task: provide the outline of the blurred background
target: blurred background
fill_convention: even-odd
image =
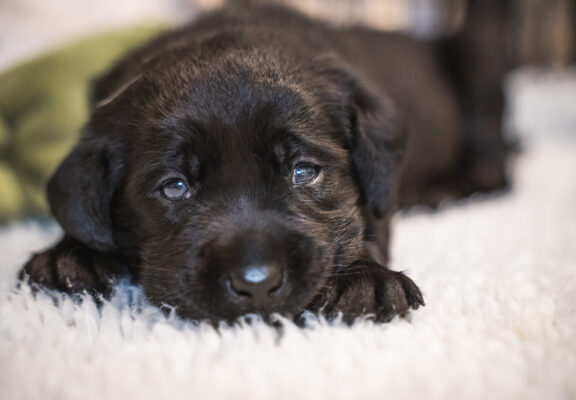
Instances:
[[[90,82],[124,52],[161,30],[188,22],[201,13],[221,6],[227,2],[249,2],[243,0],[0,0],[0,189],[0,224],[23,218],[48,215],[44,192],[46,181],[73,144],[88,115],[87,94]],[[500,56],[487,59],[479,57],[472,61],[482,68],[497,66],[499,76],[505,76],[507,95],[507,132],[521,133],[522,137],[550,136],[575,139],[576,133],[576,0],[258,0],[262,2],[282,2],[297,8],[310,15],[338,25],[362,24],[377,29],[406,32],[426,40],[447,38],[459,33],[466,15],[474,17],[472,40],[463,45],[488,49],[498,48]],[[490,25],[488,30],[479,27]]]
[[[35,54],[45,48],[76,39],[83,34],[113,29],[132,24],[156,22],[179,24],[188,21],[200,12],[216,8],[227,2],[241,2],[245,0],[38,0],[0,0],[0,69],[4,69],[15,62]],[[468,8],[468,0],[261,0],[260,2],[280,2],[296,7],[310,15],[328,20],[337,24],[363,24],[379,29],[408,31],[420,36],[429,38],[448,34],[458,29]],[[481,6],[499,9],[507,26],[511,49],[519,63],[544,64],[558,66],[566,65],[576,60],[576,0],[480,0]]]

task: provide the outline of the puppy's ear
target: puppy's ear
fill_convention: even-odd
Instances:
[[[52,212],[67,234],[94,249],[102,251],[112,251],[115,247],[112,232],[110,212],[110,205],[119,179],[121,167],[120,155],[121,151],[118,146],[95,139],[82,140],[60,165],[48,184],[48,198]]]
[[[356,169],[357,177],[362,188],[366,205],[375,217],[379,218],[389,212],[394,205],[403,153],[405,145],[405,133],[395,109],[391,101],[377,96],[364,88],[356,86],[353,95],[352,130],[352,159]]]

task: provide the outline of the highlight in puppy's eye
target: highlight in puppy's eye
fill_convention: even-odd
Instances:
[[[163,197],[169,200],[179,200],[188,199],[190,196],[190,191],[186,183],[183,179],[177,178],[173,178],[165,181],[160,186],[159,190]]]
[[[299,164],[293,169],[292,178],[292,183],[295,185],[303,185],[312,183],[318,176],[320,172],[321,167],[311,164]]]

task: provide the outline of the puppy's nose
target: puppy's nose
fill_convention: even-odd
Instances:
[[[237,269],[230,274],[230,288],[238,295],[245,297],[252,303],[262,304],[269,300],[272,295],[280,291],[283,285],[284,278],[282,269],[271,265],[251,265]]]

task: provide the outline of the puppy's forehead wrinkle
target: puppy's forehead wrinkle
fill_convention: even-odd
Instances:
[[[188,176],[197,172],[198,162],[196,155],[192,153],[182,151],[183,144],[176,143],[171,146],[166,146],[159,141],[153,146],[144,146],[134,149],[129,160],[131,165],[133,165],[133,173],[141,177],[146,183],[171,173],[179,173]]]
[[[329,161],[345,161],[349,156],[348,151],[343,147],[339,140],[324,132],[305,132],[305,133],[290,135],[302,155],[315,155],[322,159],[326,159]],[[298,157],[300,154],[296,154]]]
[[[278,115],[295,119],[301,115],[296,110],[319,110],[325,102],[324,89],[321,85],[307,87],[302,83],[308,80],[298,78],[307,71],[294,71],[280,72],[287,67],[279,64],[277,57],[255,53],[248,54],[232,52],[227,57],[207,60],[205,65],[198,65],[198,60],[186,57],[180,57],[175,60],[177,65],[157,65],[146,77],[146,83],[154,88],[151,92],[157,96],[156,109],[165,109],[167,118],[177,113],[175,107],[184,105],[187,109],[197,115],[212,115],[232,123],[238,116],[267,101],[281,111]],[[293,66],[293,62],[287,64]]]

